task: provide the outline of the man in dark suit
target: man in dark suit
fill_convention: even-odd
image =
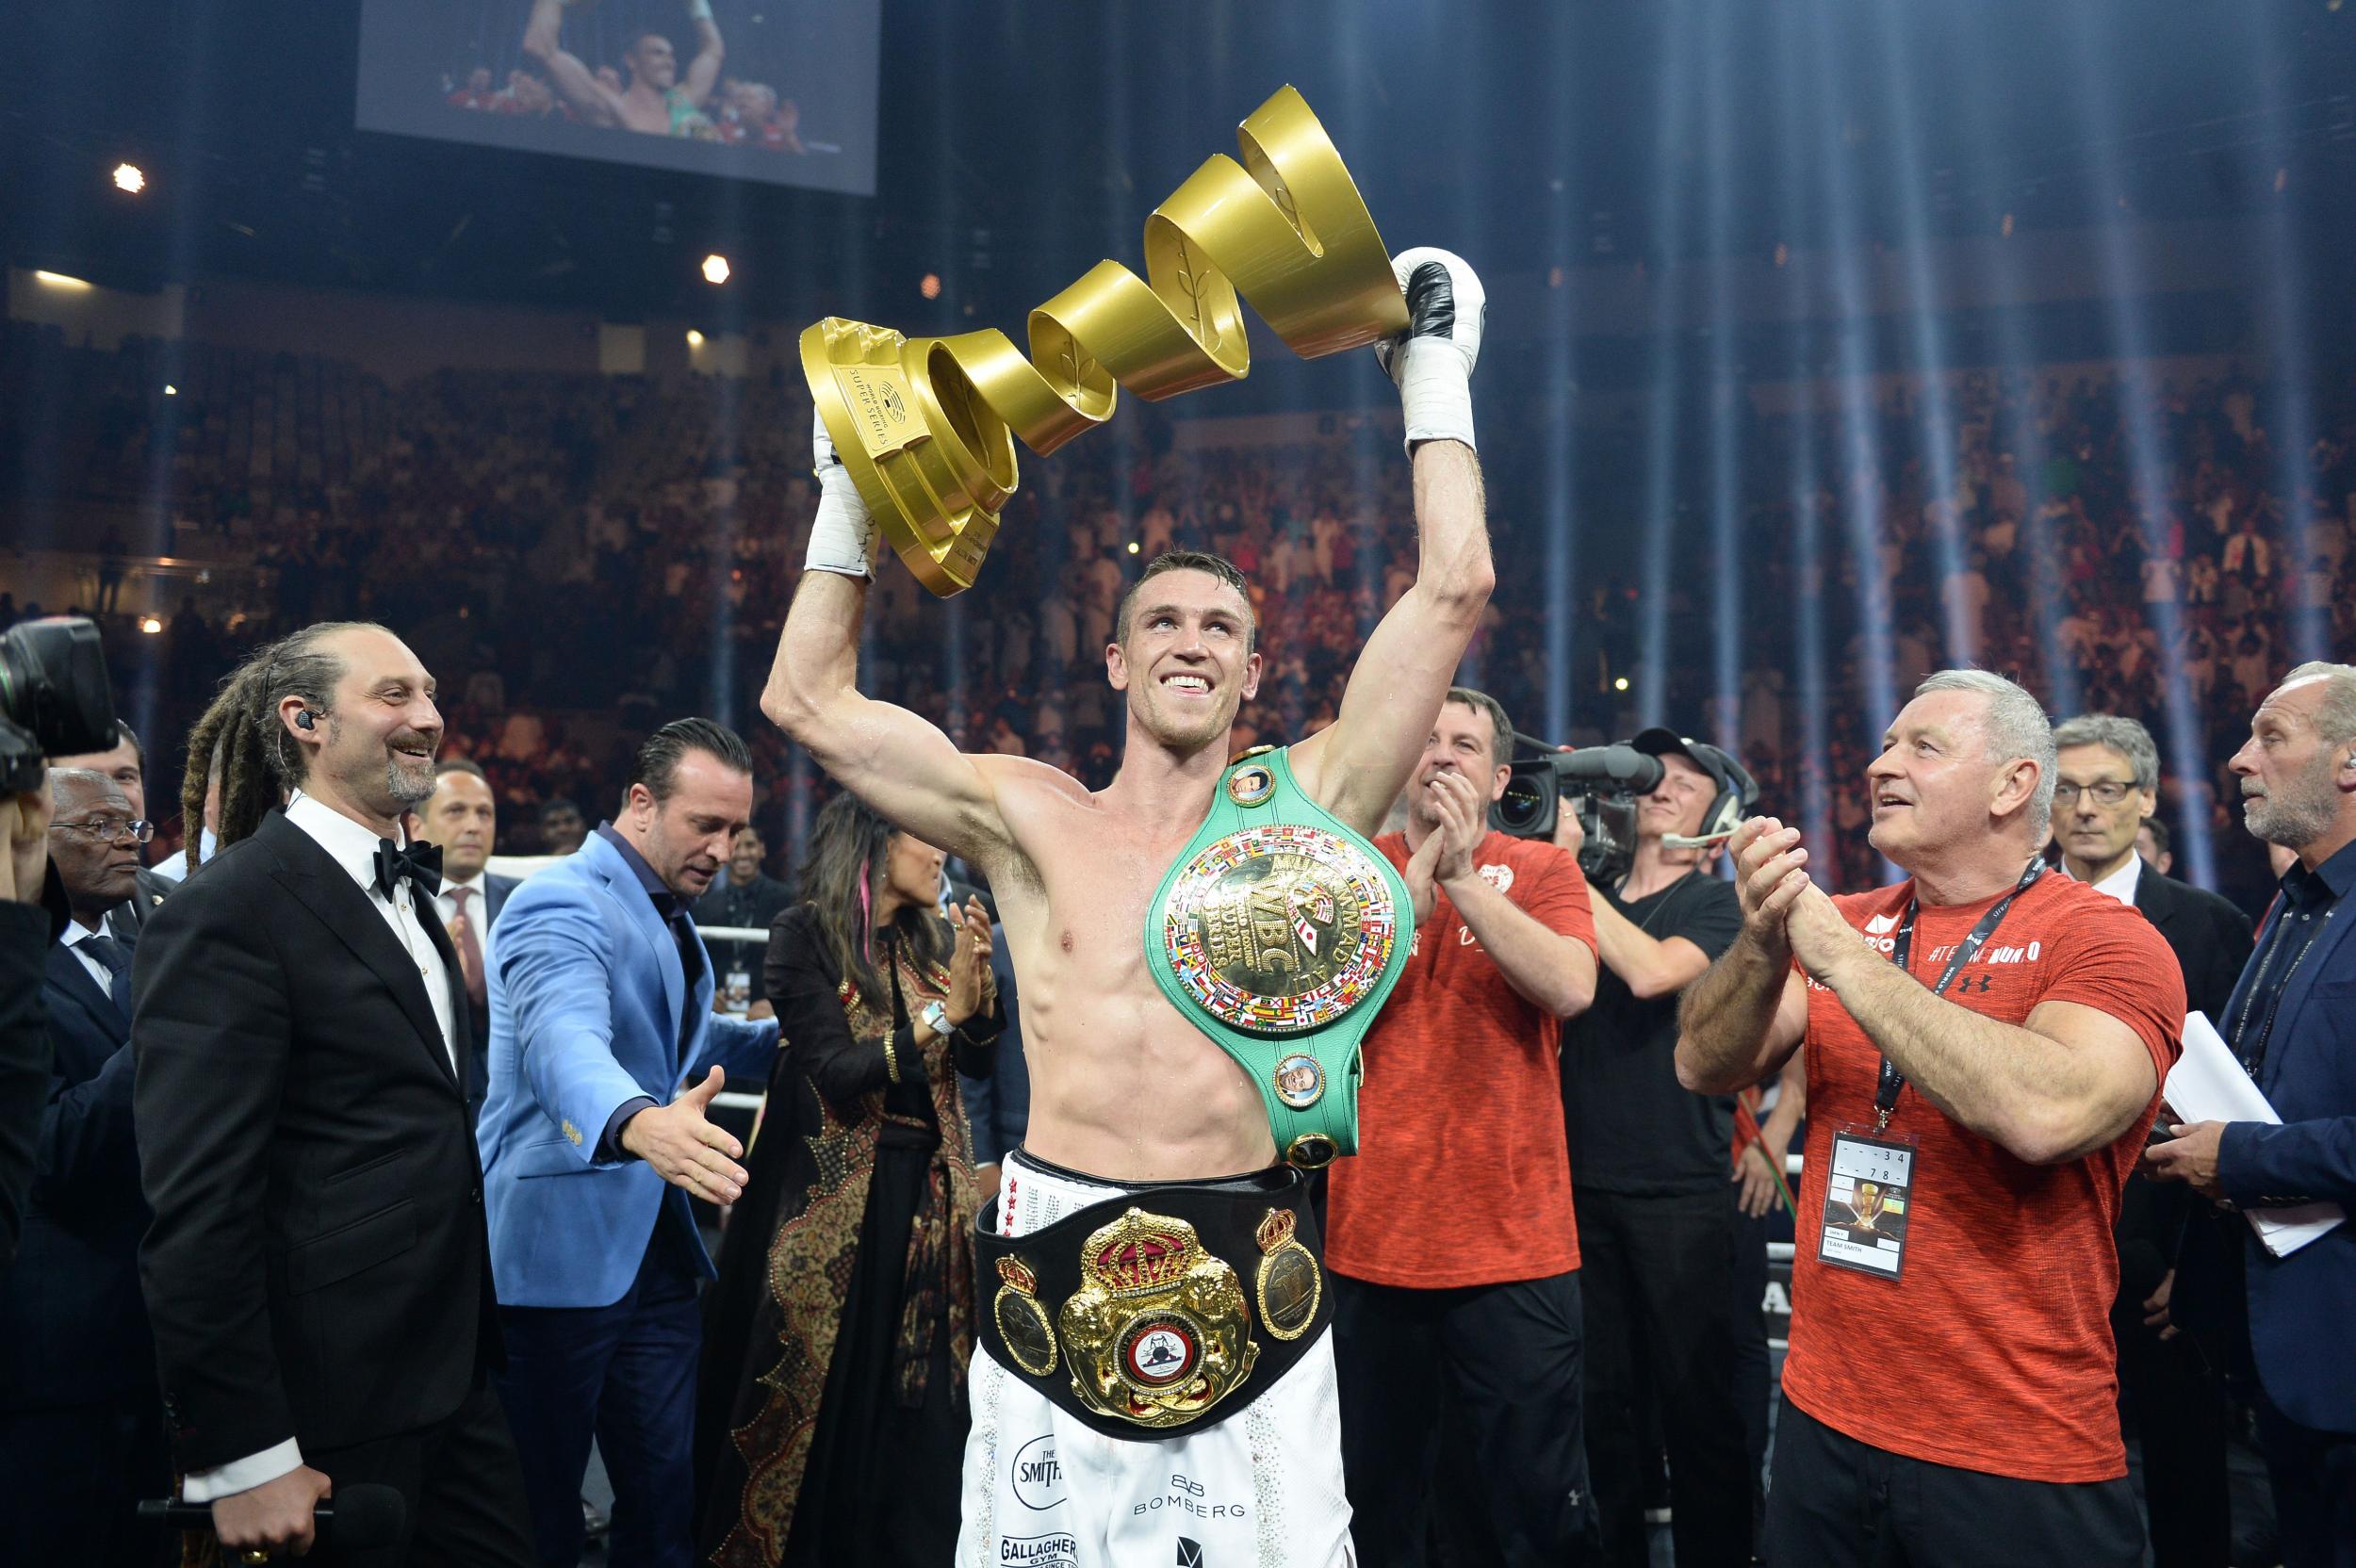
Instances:
[[[492,926],[520,879],[489,874],[485,868],[497,838],[497,799],[480,765],[467,759],[446,759],[436,765],[434,793],[409,813],[405,821],[413,841],[440,848],[442,882],[434,906],[460,962],[469,1010],[472,1052],[468,1071],[468,1104],[479,1119],[487,1082],[488,1005],[486,982]]]
[[[171,1484],[153,1349],[138,1274],[139,1241],[147,1222],[133,1134],[130,955],[105,931],[106,912],[132,895],[146,825],[110,776],[90,770],[52,769],[51,852],[72,919],[47,955],[43,989],[54,1057],[37,1155],[36,1178],[16,1266],[0,1276],[0,1515],[27,1561],[154,1562],[160,1543],[132,1527],[131,1505]]]
[[[394,1486],[407,1500],[406,1534],[382,1560],[521,1567],[532,1560],[515,1452],[489,1379],[500,1357],[475,1140],[464,1092],[471,1042],[457,956],[425,904],[435,888],[432,850],[408,851],[400,817],[434,792],[433,755],[442,729],[430,677],[400,639],[373,625],[316,626],[262,650],[236,673],[190,737],[190,759],[217,759],[222,780],[219,853],[150,916],[135,967],[136,1110],[144,1189],[155,1215],[141,1253],[142,1276],[186,1499],[208,1503],[225,1548],[308,1547],[318,1500],[356,1481]]]
[[[45,788],[0,797],[0,1271],[9,1267],[21,1234],[33,1173],[51,1055],[41,974],[43,950],[69,920],[60,890],[45,902],[43,891],[56,886],[47,864],[48,795]]]
[[[2126,1184],[2116,1232],[2120,1282],[2111,1314],[2124,1405],[2141,1445],[2146,1479],[2144,1491],[2156,1568],[2224,1568],[2232,1535],[2226,1453],[2229,1421],[2222,1384],[2192,1340],[2145,1322],[2172,1288],[2171,1265],[2187,1226],[2213,1224],[2213,1218],[2184,1191],[2135,1177]],[[2066,873],[2140,909],[2166,940],[2183,971],[2188,1008],[2217,1020],[2251,949],[2251,922],[2231,902],[2159,874],[2135,850],[2136,832],[2154,813],[2160,760],[2146,727],[2133,719],[2099,713],[2077,716],[2054,727],[2058,774],[2052,820]]]
[[[106,752],[59,756],[49,760],[51,771],[89,770],[106,776],[122,791],[134,819],[148,819],[145,787],[145,751],[138,735],[123,720],[116,719],[117,744]],[[136,873],[134,889],[106,912],[106,935],[133,948],[147,914],[175,886],[175,881],[142,866]]]
[[[2350,1012],[2356,1003],[2356,667],[2316,662],[2297,666],[2257,710],[2249,741],[2230,762],[2242,783],[2246,825],[2256,838],[2296,852],[2258,938],[2257,950],[2217,1024],[2282,1123],[2211,1121],[2173,1128],[2174,1137],[2146,1152],[2146,1170],[2239,1210],[2331,1202],[2356,1216],[2356,1051],[2349,1050]],[[2258,1430],[2275,1498],[2282,1559],[2288,1568],[2344,1568],[2356,1563],[2356,1357],[2349,1354],[2348,1327],[2356,1321],[2356,1223],[2345,1222],[2285,1257],[2271,1254],[2246,1223],[2239,1227],[2246,1319],[2233,1338],[2234,1364],[2256,1381]],[[2222,1276],[2224,1259],[2193,1249],[2212,1237],[2191,1231],[2180,1273]]]

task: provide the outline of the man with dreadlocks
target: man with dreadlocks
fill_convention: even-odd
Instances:
[[[191,822],[218,782],[220,850],[147,923],[134,977],[135,1106],[144,1190],[155,1216],[140,1261],[185,1500],[210,1503],[218,1539],[231,1551],[309,1548],[316,1503],[354,1482],[395,1486],[406,1498],[406,1535],[394,1558],[522,1568],[532,1562],[516,1451],[486,1373],[500,1361],[478,1159],[464,1082],[471,1055],[462,971],[430,902],[438,885],[438,852],[408,843],[401,816],[433,792],[441,724],[432,678],[400,638],[373,624],[316,625],[262,649],[233,674],[190,737],[184,805]]]

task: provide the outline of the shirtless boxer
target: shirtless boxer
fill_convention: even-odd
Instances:
[[[1410,301],[1411,330],[1385,353],[1402,393],[1420,552],[1418,578],[1367,639],[1334,725],[1283,752],[1231,766],[1230,727],[1262,675],[1252,607],[1235,567],[1203,555],[1156,560],[1124,599],[1105,669],[1128,706],[1124,761],[1103,792],[1033,760],[960,754],[929,722],[859,693],[855,666],[875,531],[821,425],[817,435],[820,513],[761,709],[839,781],[904,829],[975,862],[990,876],[1023,995],[1033,1099],[1024,1146],[1006,1158],[1001,1196],[982,1220],[975,1286],[984,1344],[974,1355],[959,1562],[1351,1562],[1338,1446],[1329,1315],[1298,1170],[1281,1163],[1272,1126],[1300,1097],[1254,1083],[1157,975],[1144,935],[1169,873],[1211,821],[1291,790],[1308,816],[1370,839],[1409,778],[1494,583],[1467,390],[1484,313],[1478,278],[1446,252],[1414,251],[1394,262]],[[1077,1391],[1093,1367],[1096,1390],[1178,1388],[1171,1376],[1224,1366],[1203,1411],[1146,1398],[1109,1412]],[[1209,1221],[1119,1231],[1145,1209],[1168,1217],[1198,1201],[1198,1215],[1226,1203],[1248,1217],[1223,1250]],[[1068,1244],[1045,1245],[1066,1216],[1085,1227]],[[1029,1235],[1040,1242],[1021,1258],[986,1255]],[[1297,1164],[1315,1138],[1287,1139]]]
[[[688,0],[688,10],[697,40],[697,51],[681,81],[672,43],[658,32],[639,34],[623,56],[630,72],[628,88],[618,90],[605,81],[606,68],[594,73],[560,44],[561,22],[569,0],[536,0],[523,38],[523,50],[545,66],[558,90],[590,123],[621,127],[648,135],[714,138],[717,131],[704,110],[716,83],[725,50],[708,0]]]

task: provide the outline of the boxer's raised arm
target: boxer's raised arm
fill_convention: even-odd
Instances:
[[[976,760],[960,753],[942,731],[914,712],[861,694],[857,686],[857,652],[875,545],[875,527],[820,424],[813,438],[822,497],[802,580],[789,612],[761,706],[762,713],[804,747],[828,775],[894,825],[939,848],[989,867],[1011,841],[983,762],[994,769],[1021,761],[1015,759]]]
[[[1462,261],[1443,251],[1404,252],[1394,263],[1408,295],[1412,328],[1404,340],[1386,346],[1385,363],[1402,390],[1420,558],[1416,580],[1383,617],[1359,655],[1334,725],[1292,748],[1295,773],[1317,801],[1361,832],[1375,833],[1413,771],[1495,582],[1480,466],[1472,445],[1468,377],[1478,354],[1486,302],[1477,278]]]
[[[607,125],[618,123],[619,103],[615,95],[576,57],[564,49],[560,42],[564,0],[536,0],[522,40],[523,50],[546,68],[559,91],[594,123]]]
[[[682,78],[681,85],[690,102],[699,109],[705,106],[715,85],[725,54],[724,43],[712,16],[710,0],[689,0],[689,12],[697,41],[697,50]]]

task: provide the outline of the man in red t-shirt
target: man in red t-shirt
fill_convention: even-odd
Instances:
[[[1793,1316],[1768,1509],[1767,1558],[1819,1568],[1884,1562],[2140,1568],[2145,1531],[2126,1479],[2107,1310],[2118,1282],[2111,1226],[2182,1041],[2182,974],[2163,939],[2136,911],[2064,876],[2039,874],[2057,767],[2047,716],[2026,691],[1985,671],[1949,671],[1922,682],[1869,768],[1873,847],[1910,874],[1898,886],[1834,900],[1809,881],[1798,833],[1769,818],[1747,822],[1733,841],[1744,932],[1685,997],[1677,1065],[1688,1087],[1720,1093],[1770,1073],[1805,1040],[1809,1119],[1793,1277]]]
[[[1467,1479],[1485,1494],[1461,1513],[1495,1532],[1467,1560],[1565,1562],[1593,1528],[1579,1414],[1581,1331],[1575,1221],[1560,1096],[1560,1023],[1588,1006],[1596,982],[1595,941],[1586,883],[1568,851],[1488,829],[1488,807],[1505,789],[1513,729],[1501,706],[1483,693],[1450,690],[1405,796],[1406,829],[1375,841],[1404,875],[1415,904],[1415,936],[1407,968],[1366,1042],[1358,1154],[1330,1169],[1326,1259],[1335,1293],[1335,1339],[1345,1476],[1362,1565],[1421,1564],[1446,1380],[1468,1444]]]

